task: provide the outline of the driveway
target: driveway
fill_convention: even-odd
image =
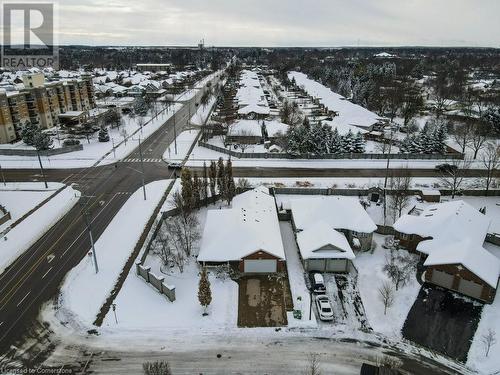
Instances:
[[[271,275],[252,275],[239,278],[238,327],[277,327],[287,325],[286,310],[287,305],[291,310],[291,300],[287,277],[279,279]]]
[[[479,303],[432,285],[424,284],[405,321],[402,331],[404,337],[417,343],[446,355],[462,362],[466,361],[468,352],[479,322],[483,306]]]

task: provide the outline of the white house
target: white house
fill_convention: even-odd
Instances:
[[[373,233],[377,227],[366,211],[362,207],[358,199],[353,197],[337,196],[318,196],[291,200],[290,204],[292,219],[292,224],[297,232],[303,231],[315,226],[320,221],[327,223],[329,227],[344,234],[347,240],[352,247],[365,251],[371,249]]]
[[[246,273],[271,273],[284,270],[285,266],[285,257],[274,198],[269,193],[268,189],[264,187],[259,187],[236,196],[233,200],[231,209],[216,209],[208,211],[205,225],[202,237],[200,250],[197,260],[204,265],[209,266],[225,264],[229,264]]]
[[[325,221],[320,221],[310,226],[309,228],[297,233],[296,238],[301,257],[306,271],[335,272],[348,272],[351,264],[351,260],[355,258],[355,256],[348,241],[344,234],[334,229]]]

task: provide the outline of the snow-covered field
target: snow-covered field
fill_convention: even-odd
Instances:
[[[143,229],[166,190],[170,180],[161,180],[146,185],[147,198],[144,202],[142,188],[133,193],[113,219],[99,239],[95,243],[96,254],[99,267],[99,274],[95,273],[93,261],[91,256],[86,257],[67,275],[61,289],[61,302],[64,310],[77,317],[78,321],[88,325],[92,324],[100,308],[112,289],[123,267],[134,248],[142,233]]]
[[[374,240],[377,245],[374,253],[361,253],[357,254],[353,262],[358,271],[358,286],[369,323],[374,330],[389,336],[401,338],[401,330],[408,314],[419,292],[420,286],[414,275],[411,277],[409,283],[395,291],[394,305],[387,309],[387,314],[384,316],[384,306],[380,298],[378,290],[382,283],[389,280],[386,273],[382,270],[386,260],[386,256],[391,252],[381,247],[385,237],[374,233]]]
[[[0,239],[0,273],[20,255],[34,243],[78,202],[80,193],[71,187],[67,187],[28,216],[16,226],[4,234]],[[57,183],[50,183],[47,191],[42,183],[14,183],[0,189],[0,203],[4,205],[7,209],[12,211],[14,218],[1,227],[3,230],[47,198],[64,185]],[[13,190],[4,190],[9,187]]]

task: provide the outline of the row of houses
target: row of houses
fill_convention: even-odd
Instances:
[[[393,225],[401,246],[421,255],[425,270],[423,276],[425,281],[490,304],[494,299],[500,276],[500,260],[482,246],[491,223],[487,217],[463,201],[452,201],[427,206],[418,216],[411,214],[403,216]],[[285,269],[286,259],[279,227],[278,211],[274,198],[264,186],[236,196],[230,209],[212,210],[208,212],[197,261],[207,266],[229,264],[245,273],[269,273],[278,272]],[[369,251],[372,247],[373,235],[377,227],[357,198],[341,196],[319,196],[286,200],[280,208],[290,218],[305,271],[328,272],[350,272],[356,251]]]
[[[0,143],[11,143],[19,140],[22,127],[28,123],[32,123],[44,129],[50,128],[59,124],[60,116],[66,112],[77,111],[88,111],[96,106],[92,81],[90,75],[82,74],[80,78],[74,79],[63,79],[47,82],[43,73],[32,73],[22,76],[23,84],[7,85],[0,89]]]
[[[266,187],[259,187],[235,197],[230,209],[208,211],[199,254],[197,260],[205,266],[228,264],[245,273],[270,273],[283,271],[286,264],[285,253],[281,237],[277,208],[274,198]],[[307,198],[291,200],[287,210],[291,212],[292,223],[301,257],[306,271],[335,272],[349,272],[354,254],[353,249],[360,251],[369,249],[376,226],[357,200],[350,197],[331,196]]]
[[[261,119],[267,117],[270,113],[270,108],[263,88],[260,82],[260,78],[258,73],[252,70],[242,70],[240,78],[239,87],[236,94],[236,98],[238,105],[238,114],[240,118],[255,119]]]

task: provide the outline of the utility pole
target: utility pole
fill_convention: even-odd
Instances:
[[[39,150],[40,149],[36,148],[38,160],[39,161],[40,169],[43,181],[44,181],[45,187],[46,188],[48,188],[48,185],[45,176],[41,159]]]
[[[89,215],[90,215],[85,202],[82,206],[82,211],[85,221],[86,226],[89,233],[89,239],[90,239],[94,265],[96,275],[99,271],[99,270],[94,243],[93,237],[92,233],[91,222],[89,219]],[[91,196],[86,196],[82,198],[91,198]]]
[[[116,312],[116,304],[114,303],[112,303],[111,307],[112,305],[113,314],[114,312],[115,323],[118,324]]]
[[[141,163],[142,184],[143,190],[144,200],[146,200],[147,199],[146,194],[145,184],[144,173],[144,168],[142,150],[141,143],[141,139],[139,136],[139,151]]]
[[[174,143],[175,153],[177,156],[177,144],[176,137],[177,139],[176,130],[176,113],[175,111],[173,116],[174,128]]]
[[[385,177],[384,182],[384,198],[383,207],[384,223],[384,227],[386,224],[386,220],[387,200],[387,186],[389,170],[390,160],[390,156],[392,147],[392,143],[394,135],[394,133],[392,129],[391,130],[391,135],[389,141],[389,146],[387,160]]]
[[[111,138],[112,144],[112,148],[114,156],[114,159],[116,159],[116,151],[114,142],[114,138]]]

